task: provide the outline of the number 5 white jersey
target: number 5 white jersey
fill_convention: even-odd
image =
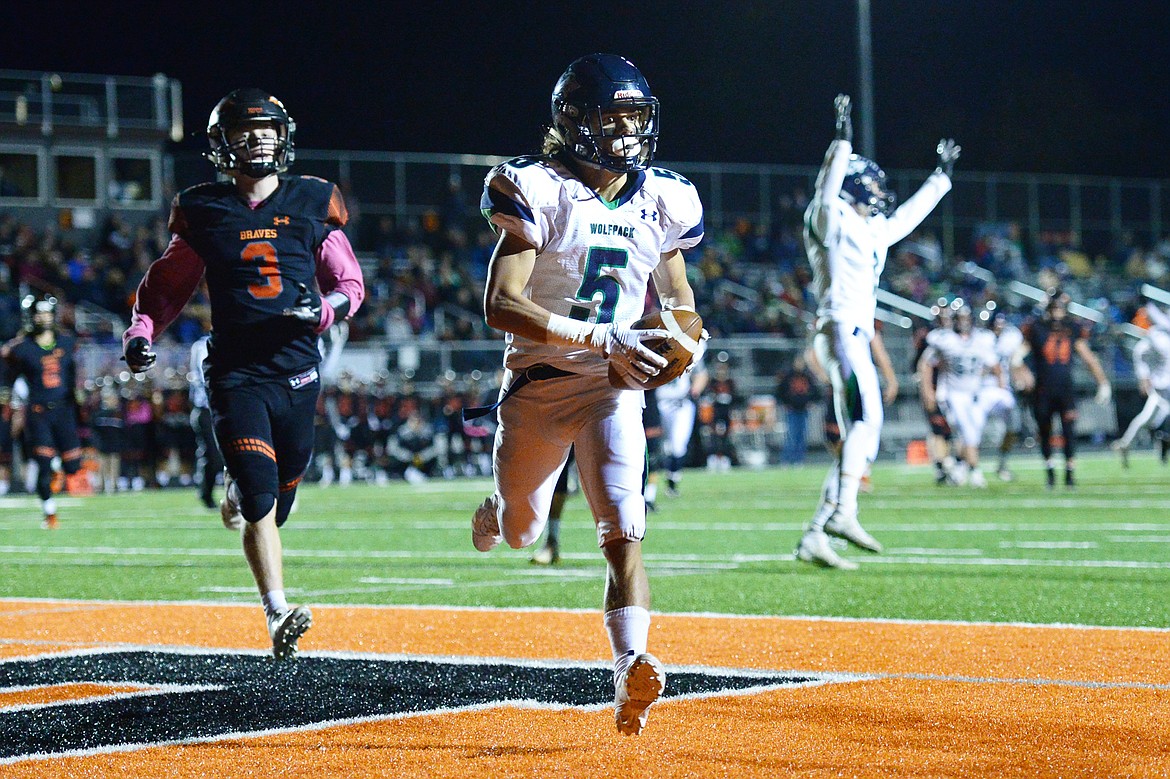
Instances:
[[[917,192],[896,209],[890,217],[878,215],[866,219],[839,196],[852,148],[847,141],[837,140],[831,144],[816,183],[814,195],[805,211],[803,236],[806,252],[814,274],[813,286],[818,302],[818,326],[829,320],[855,327],[872,339],[876,304],[875,294],[886,260],[889,247],[906,237],[925,219],[951,188],[950,178],[940,171],[931,174]]]
[[[520,157],[493,168],[487,175],[480,209],[496,229],[519,235],[537,248],[537,259],[525,294],[535,303],[556,314],[591,323],[631,323],[642,317],[649,278],[664,253],[696,246],[703,237],[703,209],[694,185],[679,175],[658,167],[632,173],[630,182],[617,201],[608,204],[556,160],[546,157]],[[579,374],[603,375],[608,371],[605,359],[585,349],[542,344],[507,333],[504,365],[514,371],[542,361]]]

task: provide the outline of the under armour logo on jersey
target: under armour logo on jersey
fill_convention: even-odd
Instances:
[[[650,210],[643,208],[641,211],[641,218],[644,220],[653,221],[657,221],[658,217],[658,210]]]
[[[290,225],[290,216],[275,216],[273,221],[274,225]]]

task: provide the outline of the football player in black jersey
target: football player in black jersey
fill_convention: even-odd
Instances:
[[[54,529],[58,526],[57,509],[52,493],[52,460],[59,455],[62,468],[67,474],[77,473],[81,465],[81,445],[77,429],[77,413],[75,389],[74,337],[57,332],[55,297],[27,295],[21,303],[27,331],[0,348],[0,355],[7,363],[7,379],[10,383],[22,377],[27,381],[29,395],[25,410],[24,435],[37,469],[36,491],[42,501],[44,529]]]
[[[279,527],[286,521],[313,449],[313,416],[319,389],[317,334],[354,313],[365,298],[361,271],[343,231],[348,215],[338,186],[316,177],[281,175],[293,160],[295,124],[279,100],[260,89],[239,89],[224,97],[213,109],[206,129],[211,149],[205,156],[230,181],[197,185],[176,195],[170,215],[171,242],[140,283],[130,325],[123,338],[126,363],[136,372],[148,370],[156,359],[151,343],[178,315],[205,273],[210,300],[212,332],[204,368],[216,440],[227,466],[228,480],[221,512],[228,527],[242,521],[243,550],[261,594],[276,660],[295,657],[297,639],[312,625],[309,608],[288,605],[284,594]]]
[[[1013,360],[1013,371],[1017,385],[1024,391],[1033,390],[1032,400],[1042,455],[1045,460],[1047,489],[1053,489],[1056,483],[1052,441],[1053,415],[1060,415],[1065,461],[1065,486],[1071,488],[1075,487],[1075,423],[1077,415],[1072,369],[1072,357],[1074,353],[1084,362],[1097,384],[1096,403],[1107,404],[1111,397],[1111,387],[1098,359],[1089,346],[1087,329],[1070,322],[1067,317],[1069,301],[1068,295],[1059,290],[1051,290],[1046,304],[1044,316],[1023,326],[1024,341]],[[1029,354],[1033,358],[1031,371],[1023,362]]]

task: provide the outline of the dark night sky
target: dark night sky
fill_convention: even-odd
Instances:
[[[236,86],[256,85],[281,97],[299,123],[298,144],[305,148],[513,154],[531,151],[548,116],[549,91],[569,60],[595,50],[624,54],[640,67],[664,106],[660,160],[818,163],[832,133],[832,98],[839,90],[858,95],[854,0],[749,2],[529,3],[500,0],[490,3],[298,3],[262,4],[122,3],[8,3],[0,15],[0,67],[141,76],[162,72],[183,82],[186,130],[202,130],[213,103]],[[932,167],[934,142],[942,135],[955,136],[965,149],[961,165],[970,169],[1170,177],[1170,52],[1170,3],[967,0],[873,0],[877,158],[886,168]]]

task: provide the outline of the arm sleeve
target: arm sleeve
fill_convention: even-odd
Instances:
[[[533,203],[531,189],[533,182],[518,169],[502,164],[488,173],[481,202],[481,211],[497,233],[502,230],[521,237],[538,251],[542,251],[548,239],[539,210]]]
[[[662,249],[662,253],[670,253],[677,249],[686,250],[693,248],[702,241],[705,231],[703,206],[694,185],[684,180],[671,187],[671,196],[669,205],[663,201],[659,208],[668,209],[669,213],[668,221],[669,225]]]
[[[134,337],[144,337],[151,342],[175,320],[190,298],[203,275],[205,268],[205,262],[184,239],[176,233],[161,257],[152,264],[138,287],[130,325],[123,335],[123,347]]]
[[[316,280],[323,296],[333,292],[343,293],[350,301],[349,317],[353,316],[364,301],[365,291],[362,272],[351,245],[345,234],[339,230],[333,230],[326,237],[317,252]],[[322,305],[321,318],[316,331],[320,333],[328,329],[334,322],[334,309],[328,305]]]
[[[896,210],[886,223],[888,244],[893,245],[907,236],[928,216],[952,187],[951,179],[943,172],[937,171],[930,175],[920,188]]]
[[[829,147],[817,178],[813,197],[810,203],[806,217],[806,225],[814,238],[821,244],[825,244],[831,226],[829,222],[837,211],[832,207],[840,194],[852,149],[851,143],[843,140],[834,140]]]

